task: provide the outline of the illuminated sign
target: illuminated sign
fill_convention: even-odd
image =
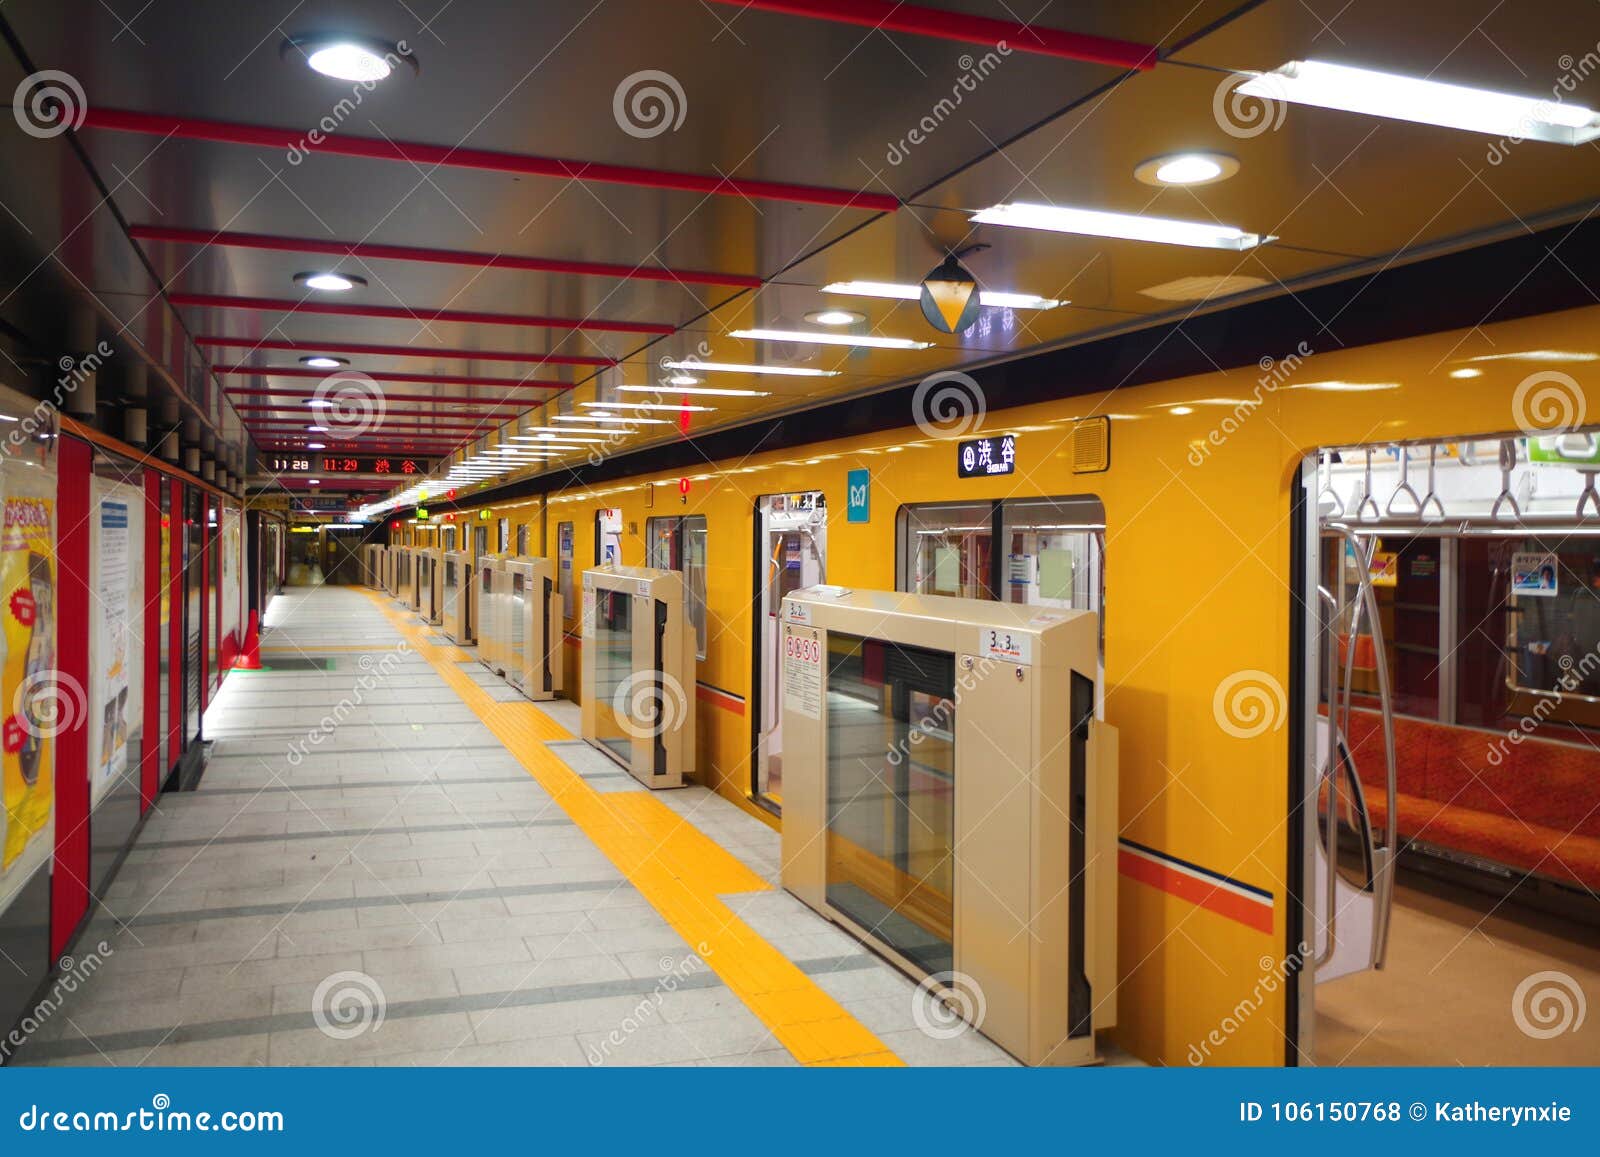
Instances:
[[[966,478],[1013,474],[1015,469],[1016,438],[1013,434],[1000,437],[979,439],[958,443],[958,478]]]
[[[430,472],[433,464],[430,460],[418,457],[397,456],[343,455],[324,454],[320,455],[293,455],[275,456],[267,460],[268,469],[275,474],[295,473],[398,475],[402,476],[424,475]]]

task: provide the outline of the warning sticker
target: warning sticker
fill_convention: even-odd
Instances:
[[[786,629],[783,668],[784,705],[786,710],[791,710],[814,720],[821,719],[822,689],[822,656],[821,631],[790,626]]]
[[[809,624],[811,620],[810,606],[806,603],[789,600],[785,602],[786,618],[788,622],[795,623]]]
[[[980,655],[987,658],[1024,665],[1031,665],[1031,635],[995,629],[986,629],[981,632]]]

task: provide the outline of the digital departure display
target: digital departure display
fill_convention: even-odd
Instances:
[[[1013,474],[1015,469],[1016,438],[1013,434],[998,437],[979,439],[961,442],[958,447],[958,478],[966,478]]]
[[[275,474],[295,473],[400,475],[424,475],[430,472],[432,463],[425,458],[401,456],[368,456],[319,454],[274,456],[268,460],[269,468]]]

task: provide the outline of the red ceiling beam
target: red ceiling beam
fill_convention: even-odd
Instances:
[[[1003,42],[1010,50],[1145,71],[1154,67],[1160,57],[1157,47],[1151,45],[1049,28],[1019,21],[992,18],[884,0],[714,0],[724,4],[817,20],[834,22],[993,47]]]
[[[432,434],[446,436],[456,432],[481,436],[492,432],[496,425],[480,423],[446,423],[432,422],[416,425],[393,425],[380,419],[373,419],[371,433],[395,437],[402,435],[418,436]],[[299,420],[255,418],[244,421],[246,428],[253,430],[276,431],[280,433],[292,430],[308,434],[307,425],[319,425],[323,423],[306,421],[312,416],[307,414],[306,419]],[[359,436],[340,432],[336,425],[327,427],[327,432],[337,437]]]
[[[345,380],[359,382],[363,377],[378,382],[481,386],[515,389],[519,388],[563,391],[574,387],[570,383],[529,379],[485,377],[480,376],[411,374],[400,372],[352,371],[347,369],[331,370],[306,367],[261,367],[246,365],[212,366],[213,372],[220,374],[323,379],[347,375]]]
[[[895,196],[861,191],[612,165],[486,150],[330,134],[317,144],[308,144],[306,130],[218,121],[90,106],[85,110],[81,127],[268,148],[283,152],[320,153],[388,161],[627,185],[638,187],[889,212],[897,210],[901,202]]]
[[[511,326],[657,335],[669,335],[676,332],[676,326],[661,323],[581,318],[576,319],[490,313],[477,311],[433,310],[426,308],[330,303],[306,300],[246,298],[209,294],[173,293],[168,295],[169,301],[176,306],[404,320],[425,324],[432,322]]]
[[[431,394],[418,395],[393,393],[385,391],[383,396],[386,402],[419,402],[453,406],[462,406],[474,409],[508,409],[515,413],[524,412],[532,406],[542,404],[542,401],[510,398],[470,398]],[[224,393],[230,397],[279,397],[303,400],[326,396],[319,391],[309,390],[235,387],[225,388]]]
[[[605,368],[617,365],[617,359],[597,356],[544,354],[507,351],[480,351],[463,349],[352,343],[337,339],[324,343],[295,340],[237,338],[213,335],[196,337],[196,345],[209,348],[242,348],[256,350],[337,354],[347,353],[406,358],[429,358],[437,360],[479,360],[483,361],[582,366]]]
[[[475,411],[438,414],[429,411],[386,409],[381,418],[415,418],[426,419],[453,418],[474,419],[480,412]],[[235,404],[234,409],[241,413],[300,413],[300,408],[293,405],[269,404]],[[481,413],[481,420],[498,424],[511,421],[521,410],[497,415],[486,411]],[[331,411],[319,409],[308,409],[303,412],[303,417],[314,422],[317,417]]]
[[[128,232],[137,240],[349,257],[365,260],[391,260],[446,264],[517,271],[746,288],[761,288],[763,279],[749,275],[589,262],[368,243],[285,237],[244,232],[232,232],[145,225],[133,225]]]

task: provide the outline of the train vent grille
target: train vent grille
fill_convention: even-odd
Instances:
[[[1109,468],[1109,420],[1105,415],[1076,422],[1072,430],[1072,471],[1076,474],[1101,472]]]

